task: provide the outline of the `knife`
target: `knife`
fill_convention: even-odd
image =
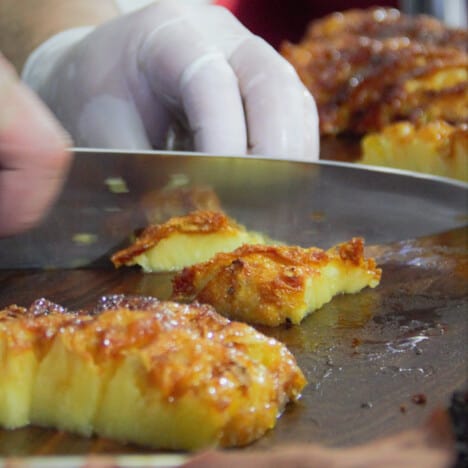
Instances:
[[[109,258],[112,253],[128,243],[131,235],[149,223],[142,201],[152,194],[179,186],[210,188],[219,199],[223,210],[250,230],[259,231],[275,239],[292,244],[325,248],[355,236],[363,236],[368,244],[380,244],[427,235],[463,226],[467,223],[467,208],[468,184],[447,179],[397,170],[330,161],[300,162],[247,157],[220,157],[197,153],[107,151],[94,149],[74,149],[75,157],[67,182],[57,202],[39,227],[20,235],[0,240],[0,266],[5,269],[112,267]]]

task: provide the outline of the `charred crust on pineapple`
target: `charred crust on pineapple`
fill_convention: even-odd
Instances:
[[[338,249],[340,258],[344,261],[349,261],[355,265],[359,265],[362,260],[364,252],[364,242],[362,238],[356,238],[352,238],[350,242],[340,244]]]
[[[451,29],[435,18],[427,15],[409,16],[393,8],[374,7],[367,9],[350,9],[346,11],[332,13],[310,24],[306,33],[308,39],[333,36],[344,33],[356,34],[362,36],[379,38],[392,37],[404,37],[426,43],[437,45],[449,45],[460,49],[465,48],[468,37],[466,31],[459,29]]]
[[[5,321],[16,319],[24,315],[27,311],[28,310],[23,307],[22,307],[15,305],[11,305],[0,311],[0,322],[7,322]]]
[[[196,275],[196,269],[186,267],[172,279],[172,294],[171,298],[174,300],[180,300],[184,296],[193,296],[196,292],[194,284],[194,280]]]

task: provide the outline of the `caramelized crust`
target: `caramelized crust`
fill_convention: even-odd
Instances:
[[[426,44],[454,47],[460,50],[465,50],[468,38],[467,32],[461,29],[451,29],[435,18],[427,15],[408,15],[401,13],[398,9],[377,7],[365,10],[359,9],[351,9],[346,11],[333,13],[311,23],[305,35],[305,40],[320,39],[335,37],[342,34],[350,34],[383,40],[387,38],[405,37],[411,40]]]
[[[403,120],[422,122],[439,119],[455,124],[468,122],[468,58],[466,47],[468,40],[468,32],[464,30],[451,30],[435,19],[424,16],[407,16],[392,9],[375,8],[367,10],[355,10],[333,14],[312,23],[303,41],[297,45],[285,43],[282,48],[282,53],[296,69],[305,84],[317,101],[322,135],[352,134],[361,135],[371,131],[377,131],[392,122]]]
[[[326,251],[314,247],[306,249],[295,246],[277,246],[245,245],[230,253],[221,253],[205,263],[186,268],[173,279],[173,298],[179,300],[195,300],[213,305],[218,312],[229,317],[253,323],[275,326],[285,322],[299,323],[308,313],[320,307],[339,292],[356,292],[366,286],[375,287],[379,282],[381,274],[373,259],[365,259],[363,255],[363,239],[355,238]]]
[[[247,325],[230,321],[220,316],[208,305],[183,305],[171,302],[161,302],[153,298],[110,296],[103,299],[92,312],[71,312],[41,299],[28,309],[12,306],[0,312],[0,394],[6,399],[15,388],[15,381],[9,379],[7,364],[31,351],[36,361],[31,367],[32,379],[30,400],[25,399],[24,406],[30,404],[25,420],[9,425],[7,409],[0,407],[0,426],[17,427],[29,423],[45,425],[89,435],[94,432],[104,436],[160,448],[193,449],[212,445],[227,446],[245,445],[260,437],[272,426],[288,401],[297,399],[306,382],[291,353],[280,343],[263,335]]]

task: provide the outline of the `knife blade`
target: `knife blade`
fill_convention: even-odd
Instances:
[[[74,149],[75,157],[67,182],[59,199],[40,226],[24,234],[0,240],[0,266],[7,269],[97,267],[112,267],[109,258],[114,251],[127,244],[133,232],[149,224],[141,203],[148,194],[164,190],[171,184],[210,187],[218,196],[224,211],[249,229],[259,231],[275,239],[305,247],[314,245],[325,248],[354,236],[363,236],[367,243],[385,243],[432,234],[465,225],[467,221],[468,184],[437,177],[419,175],[403,171],[330,161],[301,162],[245,157],[220,157],[197,153],[107,151],[94,149]]]

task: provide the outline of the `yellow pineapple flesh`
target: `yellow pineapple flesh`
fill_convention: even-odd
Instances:
[[[263,244],[267,241],[265,236],[258,233],[249,231],[221,212],[215,211],[197,211],[184,216],[171,218],[166,223],[147,227],[131,246],[116,253],[112,256],[112,261],[117,268],[123,265],[139,265],[147,272],[177,271],[187,266],[207,260],[219,252],[229,252],[245,243]]]
[[[29,423],[30,406],[33,380],[37,369],[38,361],[32,346],[33,337],[28,331],[15,326],[14,318],[21,316],[26,313],[25,309],[18,307],[10,307],[6,313],[0,315],[0,419],[5,427],[12,428],[24,425]],[[7,334],[2,328],[7,321],[9,326],[13,326],[15,330],[14,334]]]
[[[362,158],[358,162],[363,164],[390,167],[457,179],[468,182],[468,126],[464,125],[454,126],[442,121],[436,121],[418,125],[406,121],[387,126],[381,132],[371,133],[364,137],[362,141]]]

